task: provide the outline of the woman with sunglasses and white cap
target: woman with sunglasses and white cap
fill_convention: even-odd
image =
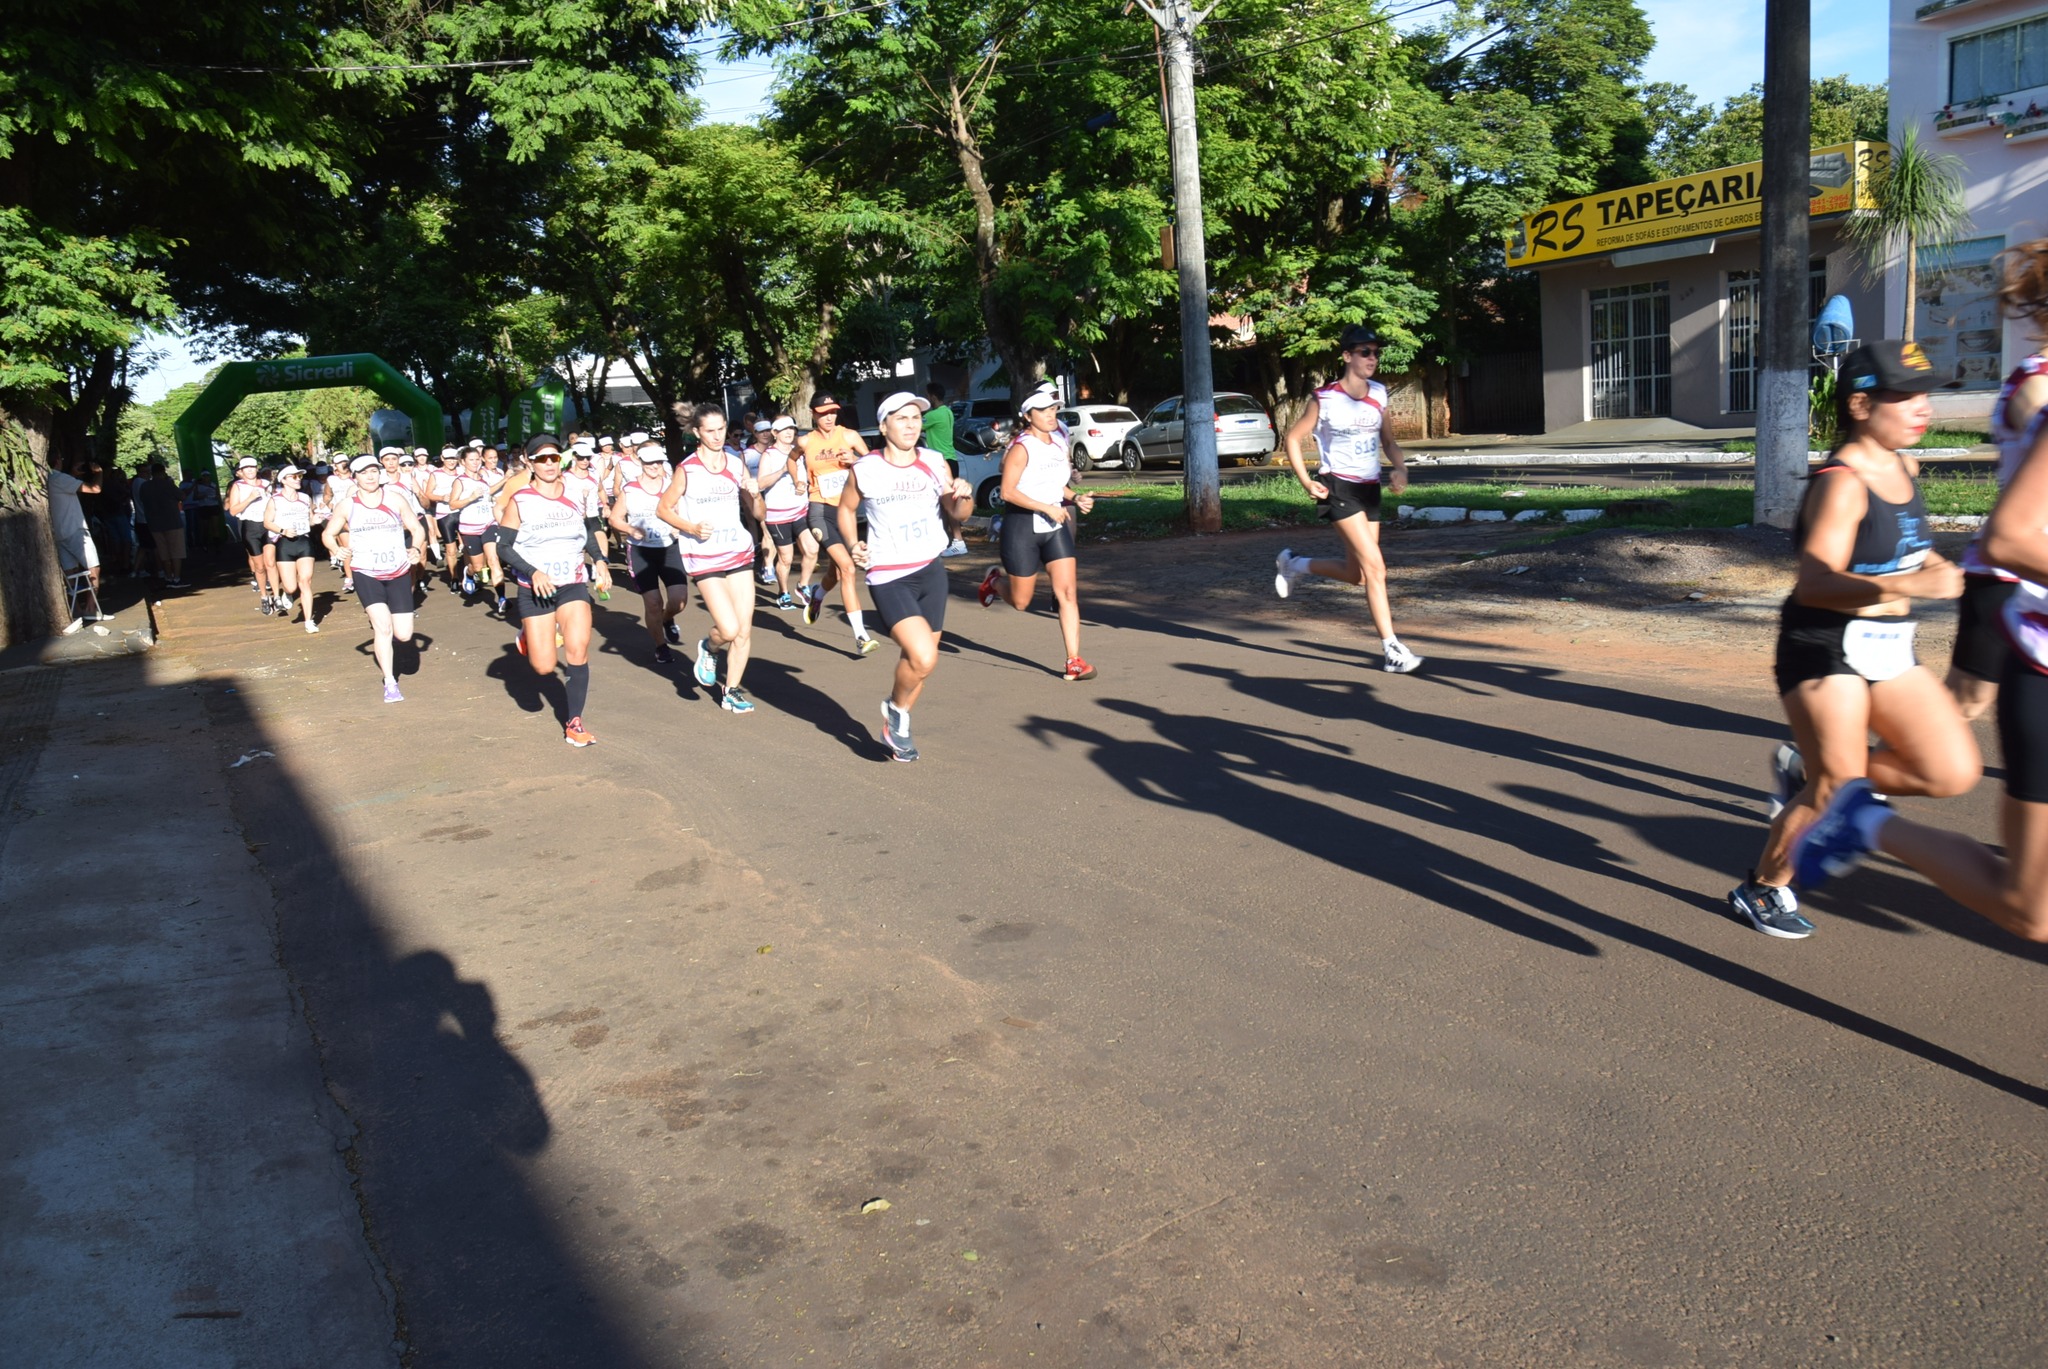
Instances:
[[[1375,379],[1381,353],[1380,336],[1362,325],[1351,325],[1339,337],[1344,371],[1337,381],[1319,388],[1284,436],[1287,457],[1297,481],[1322,507],[1322,517],[1334,524],[1346,551],[1342,561],[1297,556],[1285,548],[1276,556],[1275,592],[1286,599],[1298,577],[1309,574],[1364,587],[1373,623],[1383,642],[1383,668],[1390,673],[1411,673],[1423,662],[1396,637],[1387,591],[1385,562],[1380,549],[1382,467],[1390,466],[1386,484],[1397,497],[1407,486],[1405,453],[1386,428],[1387,389]],[[1303,460],[1303,444],[1313,435],[1322,454],[1318,477],[1309,477]]]
[[[674,662],[670,647],[681,644],[681,633],[674,620],[687,607],[688,579],[676,541],[676,532],[657,515],[661,498],[671,478],[670,462],[664,444],[649,442],[638,453],[639,478],[625,483],[616,493],[608,513],[609,525],[625,539],[629,582],[643,595],[644,623],[654,644],[654,662],[665,666]]]
[[[314,507],[313,500],[302,491],[303,471],[290,464],[277,473],[278,486],[265,505],[264,526],[270,541],[279,588],[277,604],[279,616],[289,619],[294,593],[300,594],[306,632],[317,633],[312,585],[313,561],[311,530]]]
[[[757,483],[763,500],[765,530],[774,550],[771,568],[779,594],[775,607],[782,611],[793,611],[803,606],[795,591],[814,569],[818,545],[808,532],[808,467],[796,446],[796,426],[793,418],[786,415],[774,419],[770,427],[771,442],[761,456]],[[804,548],[800,577],[791,577],[798,545]]]
[[[553,677],[557,664],[557,635],[561,637],[561,664],[565,678],[564,741],[580,749],[597,741],[584,725],[590,678],[588,659],[593,610],[589,586],[593,580],[602,589],[609,589],[609,571],[597,552],[595,535],[585,524],[582,507],[565,486],[560,442],[545,433],[528,441],[529,480],[507,499],[496,533],[501,561],[511,569],[519,585],[520,651],[538,676]]]
[[[1093,679],[1097,671],[1080,655],[1076,549],[1070,507],[1084,514],[1093,508],[1092,496],[1072,490],[1073,470],[1066,431],[1058,416],[1058,392],[1044,387],[1026,398],[1020,408],[1022,424],[1005,452],[1001,472],[1003,513],[1000,535],[1000,565],[991,568],[977,592],[984,608],[1002,598],[1019,611],[1029,610],[1041,571],[1050,579],[1065,656],[1063,678],[1070,682]]]
[[[942,556],[955,528],[973,511],[972,488],[952,474],[942,455],[917,445],[924,415],[918,397],[906,391],[888,395],[877,409],[884,447],[856,461],[839,499],[837,518],[840,535],[866,573],[877,619],[902,651],[890,696],[882,702],[883,739],[896,760],[910,762],[920,757],[911,735],[911,711],[936,663],[944,623],[948,583]],[[866,516],[866,539],[860,539],[859,520]]]
[[[1933,417],[1928,392],[1944,384],[1917,345],[1890,339],[1861,346],[1844,357],[1836,382],[1840,444],[1811,476],[1793,531],[1798,577],[1782,609],[1774,663],[1775,683],[1803,763],[1804,781],[1784,796],[1752,875],[1727,895],[1732,908],[1765,935],[1801,939],[1814,932],[1791,891],[1793,840],[1844,787],[1861,778],[1885,794],[1942,797],[1965,793],[1982,773],[1978,748],[1949,691],[1914,655],[1913,599],[1958,599],[1963,589],[1962,571],[1935,551],[1913,459],[1902,454],[1922,437]]]
[[[335,511],[322,533],[324,543],[353,581],[356,594],[373,628],[373,654],[383,674],[384,703],[403,702],[395,676],[394,641],[412,642],[414,627],[413,566],[423,558],[424,530],[411,502],[385,486],[383,468],[377,459],[365,455],[350,463],[356,486],[350,498]]]
[[[743,508],[759,516],[761,500],[742,460],[723,446],[727,423],[723,408],[705,403],[696,410],[692,425],[698,449],[678,466],[657,507],[657,517],[682,534],[677,544],[682,560],[713,623],[712,633],[698,644],[692,676],[706,688],[719,686],[718,654],[725,655],[724,681],[718,697],[722,708],[738,715],[755,710],[741,686],[750,651],[755,596],[753,540],[742,519]]]
[[[224,498],[224,510],[238,530],[239,543],[245,555],[260,599],[259,612],[268,616],[276,612],[277,577],[264,519],[270,493],[268,485],[261,479],[259,463],[252,457],[242,457],[237,461],[234,478]]]

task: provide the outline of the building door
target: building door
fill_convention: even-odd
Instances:
[[[1732,413],[1751,413],[1755,411],[1761,295],[1759,273],[1746,271],[1728,272],[1726,323],[1727,393],[1725,410]]]
[[[1669,282],[1654,282],[1631,286],[1591,290],[1592,412],[1595,419],[1668,416],[1671,405]]]

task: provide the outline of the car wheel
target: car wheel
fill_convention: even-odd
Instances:
[[[1122,454],[1122,463],[1125,470],[1131,473],[1137,473],[1143,470],[1143,456],[1142,451],[1136,443],[1125,443]]]
[[[1000,512],[1003,506],[1001,495],[1001,476],[992,476],[985,479],[977,489],[975,495],[976,503],[995,512]]]
[[[1070,452],[1073,469],[1080,474],[1093,470],[1096,464],[1093,458],[1085,447],[1076,444],[1072,447]]]

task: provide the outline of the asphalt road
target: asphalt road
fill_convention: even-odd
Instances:
[[[306,997],[334,1096],[358,1123],[361,1201],[420,1365],[2039,1365],[2048,1354],[2042,958],[1958,911],[1897,867],[1867,869],[1811,903],[1820,934],[1786,944],[1732,922],[1720,900],[1761,841],[1760,759],[1782,732],[1765,680],[1696,651],[1615,674],[1562,638],[1548,657],[1440,620],[1403,634],[1431,660],[1415,677],[1383,675],[1354,597],[1335,590],[1277,604],[1264,586],[1277,535],[1158,547],[1089,549],[1083,583],[1092,684],[1062,683],[1051,621],[971,604],[985,553],[954,563],[949,645],[915,719],[923,762],[888,763],[873,734],[891,656],[854,657],[845,626],[761,613],[749,718],[722,714],[679,666],[658,670],[622,592],[601,616],[586,751],[572,750],[502,625],[437,593],[420,621],[430,644],[400,706],[383,706],[352,601],[315,638],[256,615],[247,588],[221,587],[169,605],[167,649],[203,670],[223,762],[260,747],[276,758],[229,771],[238,823],[279,891],[283,964]],[[1992,783],[1936,818],[1988,834]]]

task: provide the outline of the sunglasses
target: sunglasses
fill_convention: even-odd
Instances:
[[[1377,358],[1381,355],[1381,348],[1377,346],[1365,346],[1352,349],[1348,355]]]

